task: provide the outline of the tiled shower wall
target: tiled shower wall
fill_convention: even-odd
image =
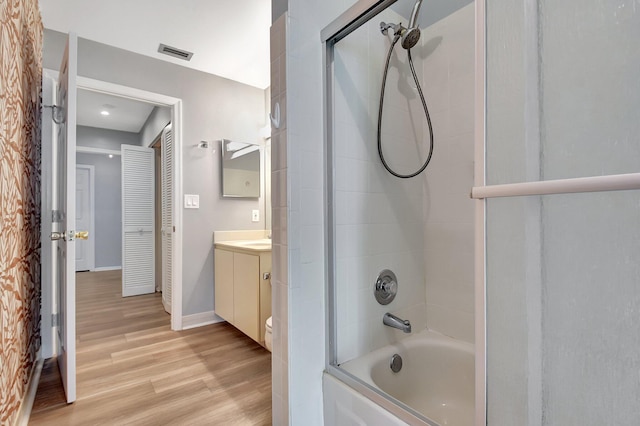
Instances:
[[[0,7],[0,224],[0,424],[13,424],[16,420],[32,372],[40,342],[39,327],[40,303],[40,104],[42,73],[42,35],[43,29],[37,0],[5,0]]]
[[[286,151],[286,174],[277,181],[274,174],[272,189],[286,195],[286,216],[281,218],[280,226],[287,226],[279,232],[287,236],[287,244],[278,256],[274,251],[274,262],[279,256],[282,268],[287,267],[288,276],[281,295],[274,299],[288,315],[288,336],[280,336],[288,342],[288,354],[283,354],[283,364],[288,367],[288,375],[282,384],[282,395],[288,395],[288,404],[284,404],[285,413],[274,414],[274,424],[315,426],[323,425],[322,394],[322,374],[325,367],[325,328],[324,219],[323,168],[322,47],[319,37],[320,31],[355,1],[329,0],[289,0],[286,36],[286,78],[279,81],[286,81]]]
[[[474,157],[474,40],[475,16],[473,2],[423,30],[422,36],[424,56],[422,84],[430,109],[436,141],[432,162],[426,172],[424,237],[427,316],[427,328],[469,342],[474,342],[474,204],[469,195],[473,185]]]
[[[377,152],[377,118],[384,65],[393,34],[381,35],[379,21],[398,23],[407,21],[393,11],[389,8],[336,44],[334,50],[334,131],[335,169],[335,238],[337,310],[337,347],[339,364],[409,336],[401,331],[383,325],[382,318],[386,311],[411,321],[413,334],[427,327],[424,283],[423,196],[424,175],[411,179],[400,179],[389,174],[382,165]],[[382,134],[383,148],[387,162],[400,173],[408,173],[418,169],[426,155],[422,141],[424,113],[409,70],[406,53],[397,43],[390,65],[385,93]],[[380,305],[375,299],[373,289],[377,275],[384,269],[391,269],[399,280],[397,297],[389,305]],[[416,70],[422,70],[421,46],[413,53]]]
[[[338,363],[342,363],[407,336],[402,332],[383,326],[381,319],[386,311],[411,321],[414,333],[428,328],[472,343],[474,331],[473,306],[474,296],[473,277],[474,205],[469,196],[473,181],[474,6],[468,5],[423,30],[420,43],[411,51],[431,115],[435,138],[434,159],[420,177],[404,180],[392,176],[381,166],[376,147],[377,115],[384,62],[391,39],[380,34],[379,22],[406,22],[403,18],[389,8],[338,43],[335,48],[335,175]],[[425,154],[429,134],[422,106],[410,73],[406,53],[397,45],[391,63],[386,85],[382,132],[383,149],[388,162],[401,174],[418,169]],[[380,306],[374,298],[372,289],[377,275],[384,267],[393,270],[398,278],[398,296],[390,305]],[[422,147],[416,148],[415,140],[422,141]]]

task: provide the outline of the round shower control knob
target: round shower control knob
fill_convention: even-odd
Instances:
[[[379,273],[374,286],[374,295],[377,301],[382,305],[386,305],[390,303],[395,297],[397,293],[397,279],[395,274],[391,270],[385,269]]]

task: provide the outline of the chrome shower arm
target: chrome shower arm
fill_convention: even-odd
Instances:
[[[386,35],[389,29],[392,29],[395,36],[400,35],[402,34],[404,30],[407,30],[401,25],[403,24],[397,24],[381,22],[380,25],[381,34]]]

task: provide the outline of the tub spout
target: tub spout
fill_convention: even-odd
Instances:
[[[411,333],[411,325],[409,320],[404,320],[394,315],[389,313],[385,313],[383,317],[383,321],[384,325],[401,330],[405,333]]]

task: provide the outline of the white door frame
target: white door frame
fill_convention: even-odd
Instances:
[[[52,230],[52,212],[53,208],[52,187],[49,183],[53,181],[55,170],[53,154],[53,145],[57,137],[57,132],[54,131],[51,108],[42,108],[42,128],[41,136],[42,140],[41,183],[41,339],[41,358],[46,359],[56,356],[56,344],[57,334],[53,324],[53,314],[57,312],[57,296],[54,291],[53,284],[53,276],[58,272],[53,268],[56,264],[54,247],[55,243],[50,237]],[[57,72],[50,70],[43,70],[42,101],[43,105],[56,105],[56,92]]]
[[[176,228],[174,235],[175,241],[173,257],[173,294],[172,303],[171,326],[172,330],[182,330],[182,222],[183,218],[180,200],[182,199],[182,105],[181,99],[103,81],[78,76],[77,83],[78,89],[80,89],[109,94],[172,108],[172,114],[171,121],[174,127],[174,140],[175,144],[174,157],[175,172],[173,185],[174,197],[173,201],[174,221]]]
[[[89,207],[90,223],[88,231],[89,231],[89,237],[86,241],[89,245],[89,271],[95,271],[95,167],[91,165],[80,164],[76,163],[76,169],[87,169],[89,172],[89,188],[90,194]]]
[[[174,235],[172,279],[173,289],[171,323],[171,329],[177,331],[183,329],[182,306],[182,268],[183,214],[180,201],[183,197],[182,178],[182,99],[130,87],[84,77],[77,76],[77,88],[86,90],[118,96],[162,106],[170,107],[172,111],[171,121],[173,125],[174,147],[174,163],[175,169],[173,185],[173,204],[175,231]],[[47,339],[43,338],[43,355],[53,354],[55,344],[49,342],[48,336],[53,325],[50,315],[44,316],[49,312],[56,313],[55,296],[50,289],[43,289],[42,295],[43,319],[42,323],[43,337],[46,333]],[[51,226],[51,210],[43,203],[42,220],[44,229]],[[43,259],[51,259],[51,248],[48,243],[42,245]],[[57,82],[57,71],[44,69],[43,74]],[[47,150],[43,150],[42,164],[53,161]],[[43,284],[50,283],[51,277],[44,276],[51,270],[45,271],[43,266]],[[43,143],[51,143],[44,140],[45,136],[50,138],[43,131]]]

